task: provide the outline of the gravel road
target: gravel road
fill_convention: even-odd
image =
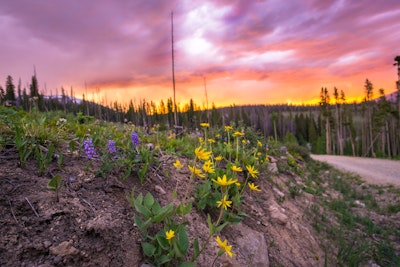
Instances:
[[[377,184],[381,185],[392,184],[400,187],[400,160],[395,160],[379,159],[342,156],[320,155],[310,155],[314,160],[323,161],[336,168],[345,171],[359,175],[362,179],[371,184]]]

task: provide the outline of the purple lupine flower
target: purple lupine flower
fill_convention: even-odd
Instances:
[[[135,147],[139,145],[139,138],[137,133],[133,131],[131,135],[131,138],[133,146],[135,146]]]
[[[108,152],[111,153],[117,153],[115,141],[113,140],[108,140]]]
[[[83,144],[83,147],[88,158],[91,159],[98,157],[93,144],[93,140],[90,138],[91,139],[86,139]]]

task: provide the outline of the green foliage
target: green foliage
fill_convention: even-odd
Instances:
[[[47,188],[56,192],[56,197],[58,203],[59,201],[59,192],[61,188],[62,184],[62,176],[60,174],[56,174],[48,183]]]
[[[171,203],[162,207],[156,199],[148,192],[144,197],[141,192],[135,199],[135,193],[133,188],[131,195],[128,199],[132,206],[138,214],[134,216],[135,223],[141,231],[146,241],[141,244],[143,251],[149,262],[155,266],[161,266],[164,264],[175,262],[176,259],[184,258],[188,251],[189,243],[185,223],[177,224],[175,223],[177,214],[183,216],[191,212],[191,203],[187,204],[181,204],[176,207]],[[168,239],[167,238],[166,232],[171,231],[175,234],[172,238]],[[192,266],[193,263],[183,262],[180,266]],[[151,234],[155,231],[156,229],[156,234]]]
[[[53,158],[55,150],[55,146],[51,143],[47,148],[40,145],[36,145],[35,148],[35,157],[38,163],[38,166],[39,176],[44,175],[46,171]]]

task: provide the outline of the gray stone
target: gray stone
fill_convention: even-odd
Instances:
[[[241,223],[235,227],[235,231],[236,230],[240,232],[240,237],[236,241],[237,246],[238,250],[243,257],[253,260],[251,266],[260,267],[269,266],[269,258],[268,249],[264,235],[260,232],[254,230]]]
[[[279,173],[278,166],[277,168],[277,163],[270,163],[270,165],[269,163],[267,167],[268,171],[269,171],[273,173]]]
[[[72,246],[72,241],[65,241],[56,246],[51,246],[50,248],[50,252],[53,254],[61,256],[71,255],[78,254],[79,252],[79,250]]]
[[[268,210],[270,213],[270,217],[272,221],[282,225],[285,225],[288,221],[289,218],[288,217],[285,213],[284,215],[285,210],[276,203],[272,201],[268,208]]]

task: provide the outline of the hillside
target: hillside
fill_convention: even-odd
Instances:
[[[64,125],[57,124],[59,117],[47,117],[42,114],[23,117],[9,113],[1,126],[2,138],[0,154],[0,215],[0,266],[141,266],[152,257],[145,257],[142,249],[147,237],[138,226],[139,221],[132,217],[144,215],[138,211],[137,199],[150,193],[160,205],[178,207],[183,203],[193,203],[189,212],[171,214],[173,221],[165,220],[148,228],[148,235],[156,234],[167,225],[175,225],[176,240],[182,241],[183,235],[178,225],[185,225],[188,243],[186,255],[170,260],[171,266],[177,266],[178,262],[189,261],[196,250],[194,243],[197,237],[200,248],[207,243],[210,230],[209,220],[227,225],[212,235],[209,244],[196,260],[196,266],[224,266],[318,266],[331,265],[396,266],[399,262],[400,249],[399,200],[400,190],[392,186],[382,187],[370,186],[356,178],[342,174],[326,165],[310,160],[301,148],[291,145],[286,147],[270,142],[268,149],[257,145],[257,137],[246,130],[240,140],[250,140],[247,146],[244,141],[238,154],[235,149],[215,165],[215,176],[210,175],[210,180],[193,176],[188,166],[201,163],[195,158],[194,147],[202,146],[197,136],[185,135],[179,139],[171,138],[165,132],[146,135],[138,128],[131,125],[106,124],[102,122],[82,124],[76,123],[73,117],[68,117]],[[224,173],[237,179],[243,186],[237,203],[232,203],[232,207],[218,209],[213,197],[220,198],[219,187],[211,181]],[[12,125],[16,118],[21,119],[26,135],[39,151],[25,158],[21,166],[21,145]],[[116,158],[108,158],[104,146],[108,137],[116,139],[118,160],[134,158],[134,165],[113,165]],[[216,259],[219,249],[216,236],[228,242],[235,256],[231,257],[226,252]],[[85,151],[84,141],[89,136],[93,137],[97,155],[91,159]],[[58,176],[63,178],[57,202],[56,192],[47,188],[50,180]],[[243,168],[242,172],[234,173],[228,169],[230,156]],[[39,163],[50,153],[50,143],[56,144],[56,149],[43,169]],[[137,131],[140,143],[136,149],[130,143],[132,129]],[[224,151],[226,144],[217,141],[212,150],[215,155]],[[259,172],[256,178],[249,177],[248,165],[255,166]],[[253,181],[261,191],[249,190],[245,181]],[[229,199],[234,200],[235,186],[229,192]],[[218,136],[211,129],[203,132],[211,136]],[[181,170],[173,166],[178,159],[182,165]],[[210,184],[209,190],[201,191],[201,185]],[[127,172],[126,166],[132,166],[131,171]],[[222,128],[217,134],[225,134]],[[225,214],[221,221],[218,215]],[[180,242],[178,248],[183,250]]]

